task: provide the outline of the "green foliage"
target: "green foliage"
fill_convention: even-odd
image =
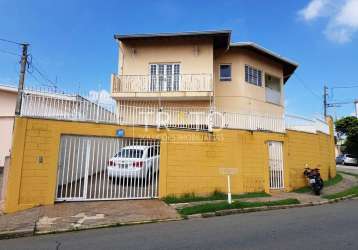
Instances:
[[[344,146],[345,153],[354,154],[352,155],[358,156],[358,118],[351,116],[349,116],[336,121],[335,124],[338,135],[339,136],[345,135],[347,137]]]
[[[296,199],[285,199],[283,200],[274,201],[262,202],[244,202],[238,201],[231,203],[233,204],[229,204],[226,202],[204,204],[191,207],[187,207],[180,210],[179,211],[180,214],[185,215],[195,214],[202,213],[212,212],[229,209],[242,208],[249,208],[256,207],[269,206],[288,205],[295,204],[299,204],[299,201]]]
[[[192,202],[201,201],[222,200],[226,200],[227,198],[227,194],[217,190],[215,190],[211,195],[207,196],[197,196],[193,193],[189,193],[178,196],[171,195],[164,198],[162,200],[169,204],[177,203],[181,203]],[[254,193],[249,193],[236,195],[232,195],[232,199],[248,198],[265,197],[270,197],[270,195],[266,193],[262,192],[256,192]]]
[[[323,198],[330,199],[334,199],[344,197],[350,195],[354,195],[354,197],[358,197],[358,186],[354,186],[356,187],[353,187],[344,191],[337,193],[323,196]]]

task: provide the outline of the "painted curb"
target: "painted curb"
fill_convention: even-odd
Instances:
[[[233,209],[221,210],[214,212],[202,213],[183,216],[187,219],[208,218],[218,216],[222,216],[236,214],[244,213],[259,212],[266,211],[283,209],[296,208],[303,207],[316,206],[330,204],[345,200],[357,200],[358,198],[358,197],[353,197],[356,195],[349,195],[343,197],[330,200],[326,200],[317,202],[313,202],[297,204],[285,205],[271,206],[267,206],[248,208],[241,208]]]

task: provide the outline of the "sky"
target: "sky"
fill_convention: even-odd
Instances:
[[[109,91],[111,74],[117,71],[118,50],[113,34],[122,34],[191,31],[226,29],[232,29],[232,42],[253,41],[298,63],[300,67],[285,85],[285,104],[288,113],[306,116],[319,115],[323,110],[322,98],[324,84],[329,87],[329,102],[348,102],[358,98],[358,88],[344,88],[358,85],[358,0],[287,0],[215,1],[190,0],[172,1],[156,0],[150,1],[120,1],[116,0],[96,1],[86,0],[38,1],[0,0],[0,38],[21,42],[30,43],[29,51],[33,64],[38,71],[30,68],[25,81],[26,86],[56,85],[60,89],[73,92],[90,92],[94,97],[99,90],[103,96]],[[18,79],[20,46],[0,41],[0,84],[10,84],[17,85]],[[329,113],[335,117],[353,114],[355,105],[351,104],[329,109]]]

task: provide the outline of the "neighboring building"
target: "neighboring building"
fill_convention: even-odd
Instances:
[[[1,85],[0,86],[0,142],[1,140],[0,147],[0,167],[4,167],[4,162],[6,155],[7,157],[10,153],[11,144],[12,136],[13,125],[15,114],[15,110],[17,94],[17,88],[11,86]]]
[[[161,107],[203,107],[207,108],[214,107],[217,111],[234,112],[245,114],[269,114],[276,117],[282,117],[284,113],[284,84],[297,68],[297,64],[270,51],[254,43],[230,43],[231,30],[216,31],[125,35],[114,35],[119,45],[119,56],[118,75],[112,75],[112,97],[116,99],[119,104],[123,105],[144,107],[151,106],[158,106],[158,100]]]
[[[40,90],[33,90],[25,89],[22,101],[23,108],[21,110],[21,115],[23,115],[40,118],[44,117],[48,118],[59,119],[84,120],[91,120],[101,122],[110,122],[116,120],[115,114],[109,110],[79,95],[71,95],[51,92],[53,93]],[[17,87],[5,85],[0,85],[0,132],[1,136],[0,151],[0,167],[4,167],[4,161],[5,157],[10,155],[10,149],[11,149],[13,125],[15,114],[15,110],[17,94],[18,92]]]

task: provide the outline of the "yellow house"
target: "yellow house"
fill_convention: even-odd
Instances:
[[[323,180],[336,176],[332,119],[326,117],[326,121],[286,115],[284,107],[284,84],[297,68],[297,64],[253,43],[230,43],[231,31],[219,31],[126,35],[115,35],[119,48],[118,74],[112,75],[111,94],[117,103],[116,110],[110,110],[78,98],[65,107],[65,112],[42,108],[47,103],[55,103],[54,107],[62,106],[63,101],[51,95],[46,98],[38,98],[33,94],[24,97],[20,116],[15,118],[10,165],[7,169],[4,212],[12,212],[40,205],[66,201],[108,200],[161,198],[170,195],[180,195],[188,193],[207,195],[216,190],[226,191],[227,187],[225,172],[233,172],[231,189],[233,193],[255,192],[289,191],[307,185],[303,172],[306,166],[320,167]],[[34,104],[37,112],[32,112]]]
[[[266,49],[254,43],[248,42],[230,43],[231,30],[214,31],[146,34],[124,35],[115,35],[119,48],[118,74],[112,76],[112,96],[121,105],[141,107],[151,106],[170,107],[197,107],[212,109],[222,112],[237,112],[242,114],[269,115],[276,117],[282,117],[284,113],[284,85],[298,66],[296,63]]]

